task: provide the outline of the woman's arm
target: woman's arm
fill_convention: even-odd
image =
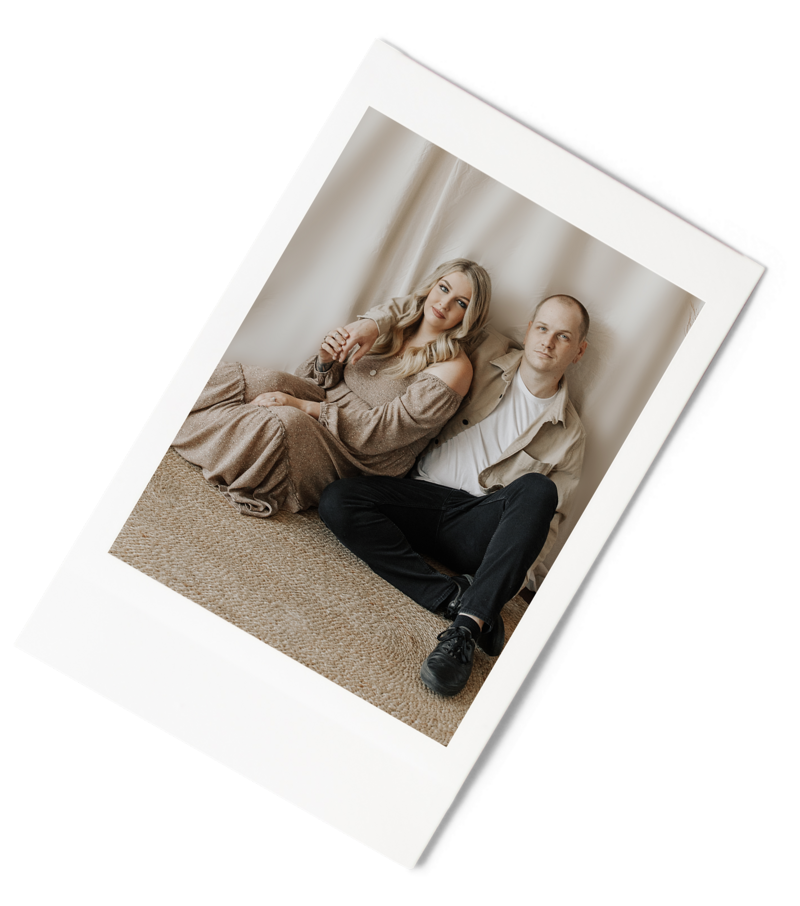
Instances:
[[[362,318],[345,326],[335,328],[327,334],[322,347],[330,361],[344,363],[355,346],[359,347],[353,355],[350,362],[356,363],[361,357],[369,352],[379,336],[379,330],[377,322],[370,318]]]
[[[353,349],[358,346],[350,361],[354,363],[370,351],[379,336],[388,332],[403,315],[407,313],[410,303],[392,299],[384,305],[371,309],[355,321],[329,332],[333,341],[330,345],[330,351],[335,361],[344,362]]]
[[[464,397],[440,377],[429,372],[422,372],[400,396],[383,405],[370,407],[364,401],[352,400],[345,405],[322,402],[319,423],[335,436],[356,456],[360,454],[369,456],[397,451],[421,439],[435,435],[457,411]]]
[[[435,427],[444,424],[442,411],[449,411],[453,399],[457,404],[469,389],[472,373],[472,367],[465,355],[463,363],[456,360],[431,366],[423,372],[433,374],[446,384],[454,394],[428,386],[432,382],[423,382],[429,389],[420,393],[416,381],[404,394],[387,404],[372,408],[339,410],[335,404],[326,404],[326,417],[322,422],[330,429],[335,422],[340,437],[345,440],[343,433],[354,437],[360,433],[366,435],[363,444],[358,449],[368,452],[365,448],[372,443],[371,435],[378,431],[384,433],[384,437],[375,439],[379,447],[385,447],[386,440],[392,437],[399,437],[398,447],[412,442]],[[268,391],[254,398],[252,404],[265,407],[292,406],[319,420],[321,413],[321,403],[304,400],[279,391]]]
[[[333,362],[328,365],[323,366],[324,370],[321,370],[318,363],[320,356],[312,356],[298,367],[294,373],[299,377],[310,379],[326,390],[330,389],[338,384],[342,380],[344,366],[337,362]]]
[[[340,355],[341,345],[348,335],[347,329],[343,327],[331,329],[322,339],[318,353],[303,363],[295,370],[295,374],[301,377],[309,378],[327,390],[333,387],[341,381],[343,374],[343,363],[346,357]],[[370,321],[371,326],[376,329],[374,323]],[[372,345],[370,341],[368,349]]]

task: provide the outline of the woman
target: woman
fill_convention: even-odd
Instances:
[[[359,474],[401,476],[411,468],[417,456],[457,410],[470,385],[473,367],[461,346],[473,339],[487,319],[491,293],[490,275],[479,265],[464,258],[444,263],[402,301],[409,311],[359,362],[343,365],[336,360],[331,338],[326,335],[319,352],[291,374],[233,363],[220,363],[172,445],[186,460],[202,467],[204,476],[242,513],[268,518],[281,508],[295,512],[317,504],[323,488],[338,478]]]

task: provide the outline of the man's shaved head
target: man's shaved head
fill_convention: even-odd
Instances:
[[[579,310],[581,314],[581,321],[580,340],[583,341],[586,337],[588,333],[590,325],[590,317],[588,312],[584,305],[573,296],[566,294],[558,293],[547,297],[538,303],[531,316],[531,322],[535,319],[536,315],[540,308],[544,303],[553,299],[562,300],[574,304]]]

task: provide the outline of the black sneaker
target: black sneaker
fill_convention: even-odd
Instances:
[[[476,641],[478,647],[491,657],[496,657],[502,652],[505,642],[505,629],[502,615],[498,614],[493,625],[481,632]]]
[[[444,696],[452,696],[461,691],[467,682],[471,673],[475,646],[475,642],[469,630],[463,627],[450,626],[438,635],[439,644],[423,663],[420,675],[423,682],[432,691]]]

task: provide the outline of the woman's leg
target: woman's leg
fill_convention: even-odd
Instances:
[[[324,390],[314,383],[291,374],[235,363],[220,363],[173,442],[175,450],[190,462],[202,467],[204,477],[221,491],[240,512],[256,516],[269,516],[284,506],[293,512],[315,504],[323,486],[342,474],[342,469],[334,467],[335,449],[326,450],[333,443],[314,419],[294,408],[254,406],[251,401],[263,392],[280,391],[304,399],[321,402],[325,397]]]

